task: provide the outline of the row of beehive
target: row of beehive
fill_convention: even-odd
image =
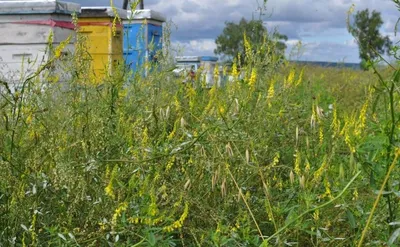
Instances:
[[[0,31],[3,37],[0,41],[0,76],[10,82],[21,81],[22,76],[36,70],[41,65],[47,62],[49,58],[48,46],[50,33],[52,33],[51,45],[55,47],[59,45],[70,36],[75,36],[76,30],[86,37],[86,48],[90,58],[90,69],[93,75],[100,80],[106,75],[110,74],[116,64],[125,64],[134,70],[145,62],[155,59],[155,55],[162,47],[162,24],[166,19],[160,14],[151,10],[137,10],[132,12],[112,7],[82,7],[78,4],[62,2],[55,0],[37,0],[11,1],[0,1]],[[66,46],[63,52],[73,52],[75,37]],[[78,14],[78,30],[73,22],[72,13]]]

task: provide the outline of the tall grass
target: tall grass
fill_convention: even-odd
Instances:
[[[234,80],[223,87],[202,88],[202,78],[197,78],[197,86],[181,83],[182,79],[171,76],[167,62],[144,78],[137,74],[128,73],[122,68],[98,83],[88,77],[84,46],[78,46],[73,57],[67,62],[70,74],[66,83],[57,83],[42,71],[40,77],[35,76],[26,80],[24,90],[16,92],[2,90],[0,102],[0,244],[17,246],[178,246],[332,246],[352,246],[359,240],[373,204],[375,195],[385,174],[382,158],[386,156],[388,141],[385,135],[387,101],[374,103],[376,77],[370,72],[302,66],[282,63],[272,47],[253,49],[250,41],[246,40],[246,61],[235,62],[231,70]],[[378,204],[376,212],[369,224],[370,230],[366,240],[372,245],[383,245],[389,238],[384,204]],[[392,189],[396,185],[398,166],[392,173]],[[240,65],[245,79],[240,79],[237,69]],[[392,192],[393,199],[398,197],[394,188]]]

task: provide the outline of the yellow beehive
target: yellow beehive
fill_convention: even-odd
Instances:
[[[98,79],[102,79],[106,76],[111,74],[117,65],[123,65],[123,32],[122,21],[127,18],[126,10],[109,7],[82,7],[78,21],[79,29],[79,33],[85,36],[87,53],[88,52],[91,59],[90,66],[91,73]]]

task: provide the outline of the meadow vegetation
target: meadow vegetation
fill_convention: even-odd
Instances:
[[[57,76],[47,71],[48,63],[41,67],[36,74],[23,80],[22,88],[14,93],[5,81],[1,81],[0,120],[0,246],[334,246],[397,246],[399,242],[399,192],[398,141],[399,97],[398,93],[399,69],[393,68],[367,71],[294,65],[285,61],[274,50],[273,44],[255,49],[245,35],[245,63],[237,60],[222,72],[231,74],[234,79],[223,87],[204,88],[204,78],[198,77],[193,84],[182,84],[182,78],[173,77],[168,63],[161,60],[158,65],[146,64],[143,69],[152,67],[152,73],[146,77],[126,71],[122,68],[99,82],[89,76],[84,47],[78,45],[74,55],[63,60],[63,69],[70,74],[64,83],[55,82]],[[60,46],[50,49],[54,57],[51,63],[60,60]],[[240,80],[239,69],[244,76]]]

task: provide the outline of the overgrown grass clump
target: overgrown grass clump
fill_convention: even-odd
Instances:
[[[66,83],[53,83],[49,74],[40,71],[41,75],[24,81],[23,91],[7,92],[4,82],[1,88],[0,113],[0,245],[33,246],[265,246],[353,246],[358,242],[380,185],[386,172],[386,165],[395,157],[395,149],[391,150],[387,134],[387,97],[377,101],[377,79],[371,72],[298,66],[279,61],[279,56],[269,50],[258,49],[254,53],[247,41],[246,62],[234,62],[231,72],[234,80],[223,87],[204,88],[200,77],[193,84],[184,84],[169,73],[167,68],[156,69],[147,77],[117,72],[101,81],[93,81],[79,59],[79,49],[68,64],[72,72]],[[382,246],[389,238],[386,204],[382,201],[370,227],[366,241],[372,246]],[[391,186],[396,184],[398,168],[394,169]],[[398,214],[398,201],[391,204]],[[238,75],[240,66],[243,78]]]

